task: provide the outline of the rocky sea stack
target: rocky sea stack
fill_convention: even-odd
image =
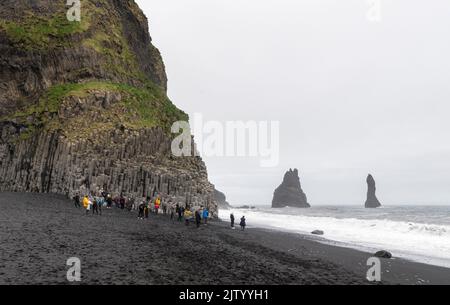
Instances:
[[[309,208],[310,206],[307,201],[307,198],[301,187],[298,171],[297,169],[290,169],[285,175],[282,184],[275,190],[272,205],[273,208],[290,207]]]
[[[367,178],[368,190],[367,195],[367,199],[365,205],[366,208],[377,208],[381,206],[381,204],[377,198],[376,195],[376,184],[374,179],[372,175],[369,174]]]
[[[57,193],[71,196],[78,192],[82,193],[95,192],[101,189],[112,193],[138,197],[152,196],[158,193],[184,203],[209,206],[212,212],[216,211],[213,186],[209,183],[205,165],[199,157],[172,157],[170,127],[174,121],[189,119],[187,115],[173,104],[166,95],[167,79],[163,62],[159,52],[151,43],[147,18],[133,0],[82,0],[81,22],[68,22],[66,1],[28,0],[1,0],[0,5],[0,190],[6,191]]]

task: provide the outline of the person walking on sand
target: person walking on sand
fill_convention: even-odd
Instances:
[[[203,215],[202,216],[204,220],[204,224],[207,225],[209,216],[209,212],[207,208],[206,207],[203,211]]]
[[[73,198],[74,204],[76,208],[81,208],[80,201],[80,197],[77,193]]]
[[[245,216],[243,216],[240,221],[241,230],[245,230],[246,225],[246,221]]]
[[[195,211],[195,220],[197,228],[199,228],[201,224],[201,214],[199,210]]]
[[[235,221],[235,218],[233,213],[231,213],[230,216],[231,225],[231,229],[235,229],[234,225]]]

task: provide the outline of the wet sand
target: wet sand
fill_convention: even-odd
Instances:
[[[67,258],[76,257],[81,259],[82,284],[134,284],[155,285],[175,284],[212,285],[225,284],[239,285],[264,284],[276,285],[287,284],[366,284],[367,260],[371,255],[360,251],[322,244],[307,236],[256,229],[243,231],[230,229],[226,223],[215,221],[198,229],[192,224],[187,228],[183,223],[171,222],[168,216],[151,214],[149,220],[137,220],[137,213],[117,209],[103,210],[103,216],[86,215],[83,209],[76,209],[71,201],[61,196],[37,194],[0,193],[0,284],[66,284]],[[384,284],[450,284],[450,269],[424,265],[398,259],[382,260],[382,279]]]

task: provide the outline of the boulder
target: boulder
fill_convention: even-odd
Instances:
[[[311,234],[316,235],[324,235],[324,231],[318,230],[313,230],[315,231],[311,232]]]
[[[392,254],[390,252],[383,250],[379,251],[374,254],[375,257],[382,258],[390,259],[392,258]]]

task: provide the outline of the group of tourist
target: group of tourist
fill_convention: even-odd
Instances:
[[[157,215],[161,213],[165,215],[170,215],[170,219],[174,222],[176,217],[178,222],[184,222],[187,227],[192,222],[194,222],[198,229],[203,222],[206,226],[207,225],[210,214],[208,209],[202,206],[196,209],[188,207],[189,205],[183,206],[174,203],[169,199],[167,202],[162,200],[160,196],[157,196],[153,201],[150,197],[144,198],[138,202],[133,198],[128,199],[122,195],[114,198],[108,193],[104,192],[100,192],[97,196],[86,195],[81,198],[78,194],[73,197],[75,208],[84,208],[86,215],[91,213],[94,215],[102,215],[102,209],[105,208],[109,209],[113,207],[114,204],[116,208],[129,211],[138,210],[138,219],[143,220],[148,219],[150,213]]]
[[[189,205],[183,206],[174,203],[169,200],[168,202],[163,201],[159,195],[153,201],[150,197],[145,198],[138,202],[133,198],[128,199],[122,195],[112,198],[111,194],[105,192],[101,192],[96,196],[85,195],[82,199],[78,194],[73,198],[75,207],[79,208],[83,207],[87,216],[91,211],[93,215],[102,215],[102,208],[111,209],[113,204],[118,208],[123,210],[127,209],[128,211],[137,210],[138,212],[138,219],[143,220],[148,219],[151,212],[157,216],[161,208],[164,215],[170,215],[170,219],[175,222],[175,216],[178,222],[184,222],[187,227],[192,222],[194,222],[198,229],[203,222],[206,226],[207,225],[210,214],[208,209],[202,206],[198,209],[191,209]],[[245,231],[246,223],[245,215],[240,220],[240,228]],[[235,229],[235,218],[233,213],[230,214],[231,229]]]
[[[240,220],[240,226],[242,230],[245,230],[246,224],[246,219],[244,215]],[[233,213],[230,214],[231,229],[235,229],[235,218]]]

